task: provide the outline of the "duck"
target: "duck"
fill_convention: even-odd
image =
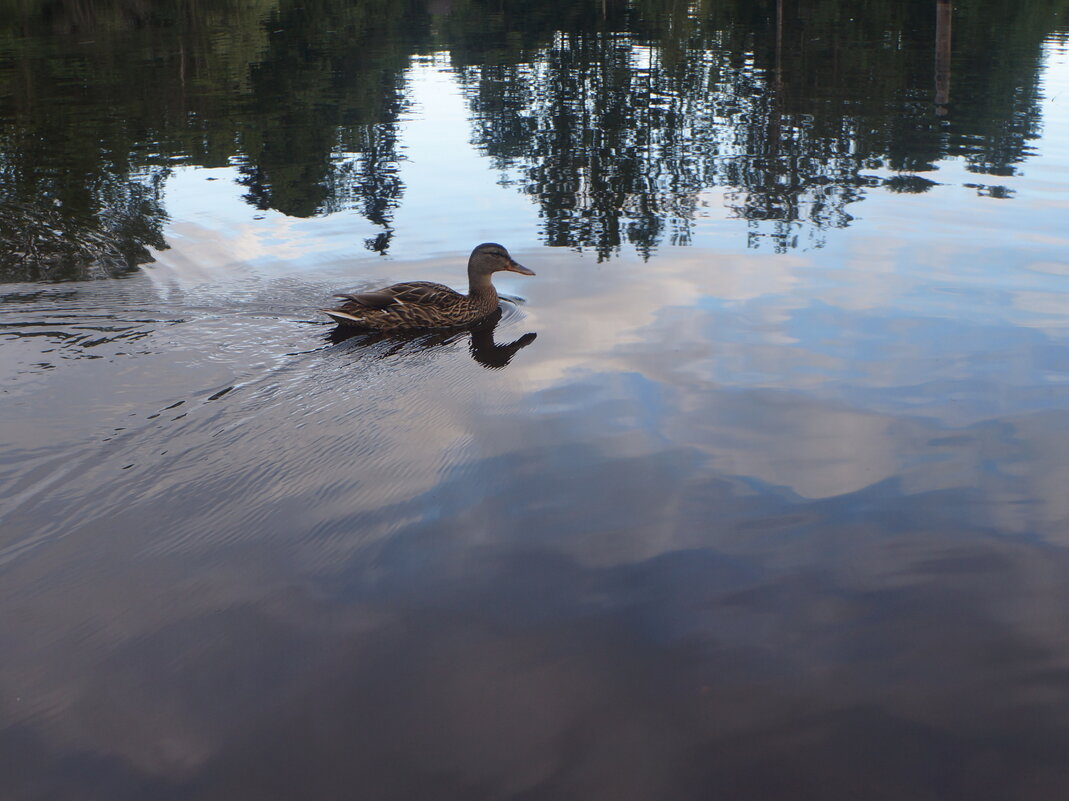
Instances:
[[[494,272],[511,271],[527,276],[536,275],[533,271],[515,261],[504,246],[488,241],[477,246],[471,252],[468,262],[469,292],[464,295],[443,284],[425,281],[403,282],[365,293],[340,293],[333,295],[344,300],[339,306],[320,310],[340,325],[372,331],[398,331],[458,327],[473,324],[499,311],[498,296],[491,279]]]

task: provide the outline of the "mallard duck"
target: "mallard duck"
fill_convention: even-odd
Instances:
[[[465,296],[442,284],[424,281],[402,282],[375,291],[354,294],[342,293],[334,295],[345,300],[339,307],[321,310],[341,325],[371,330],[386,331],[443,328],[468,325],[484,318],[498,310],[498,296],[491,279],[493,273],[506,270],[530,276],[536,273],[514,261],[504,246],[494,243],[483,243],[474,248],[468,260],[469,293]]]

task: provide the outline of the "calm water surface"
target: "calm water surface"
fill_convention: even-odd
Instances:
[[[0,2],[0,796],[6,799],[754,799],[1049,799],[1069,797],[1069,9],[1066,1],[760,2],[215,0],[198,3]],[[463,287],[466,253],[481,240],[502,241],[537,277],[501,276],[502,315],[478,329],[399,338],[339,337],[316,310],[335,291],[424,278]]]

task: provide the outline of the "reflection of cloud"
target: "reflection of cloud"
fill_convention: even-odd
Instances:
[[[716,465],[723,473],[757,478],[769,484],[789,487],[800,496],[808,498],[834,497],[851,493],[896,474],[900,468],[896,452],[897,439],[891,429],[893,422],[890,418],[780,396],[749,393],[741,398],[726,398],[722,407],[710,409],[711,414],[676,421],[681,428],[689,430],[691,441],[701,440],[708,447]]]
[[[1044,274],[1063,276],[1069,276],[1069,263],[1065,262],[1042,261],[1038,261],[1025,265],[1025,269]],[[1069,239],[1058,242],[1064,247],[1069,248]]]
[[[1066,418],[1066,410],[1026,416],[1006,422],[1012,426],[1012,438],[997,450],[990,447],[983,455],[989,460],[996,460],[1015,481],[1011,482],[996,480],[988,471],[980,476],[978,483],[985,488],[986,502],[991,508],[990,514],[1001,528],[1020,534],[1044,533],[1049,539],[1063,546],[1069,546],[1069,494],[1064,490],[1069,484],[1069,464],[1064,457],[1069,451],[1069,429]]]
[[[1020,291],[1013,293],[1013,307],[1033,315],[1041,315],[1040,319],[1033,322],[1036,327],[1051,328],[1064,328],[1069,327],[1069,293],[1035,292]],[[1069,267],[1065,268],[1069,275]]]
[[[608,265],[596,265],[573,254],[552,251],[520,256],[556,278],[529,288],[531,323],[542,335],[551,338],[551,344],[541,349],[546,356],[528,372],[541,386],[548,386],[573,370],[606,368],[614,350],[627,343],[644,343],[647,326],[668,309],[689,307],[710,299],[730,303],[786,294],[797,282],[794,272],[807,260],[794,254],[772,258],[746,254],[719,254],[688,249],[678,251],[672,260],[651,265],[621,260]]]
[[[842,308],[857,311],[869,310],[893,305],[909,284],[897,270],[898,260],[905,245],[903,238],[893,233],[878,234],[874,232],[863,240],[856,242],[840,265],[830,272],[836,283],[820,296],[822,300]]]
[[[184,287],[202,284],[238,281],[248,275],[249,263],[266,259],[281,262],[300,260],[316,249],[314,236],[299,233],[300,222],[281,215],[272,215],[272,222],[246,223],[222,230],[189,222],[175,223],[168,228],[167,237],[171,248],[155,254],[155,261],[144,269],[146,274],[161,287],[176,285]]]

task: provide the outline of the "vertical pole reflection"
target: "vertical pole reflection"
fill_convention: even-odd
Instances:
[[[775,73],[777,88],[782,84],[782,48],[783,26],[783,0],[777,0],[776,11],[776,40],[775,63]]]
[[[947,114],[947,107],[950,90],[952,5],[951,0],[936,0],[936,42],[935,65],[935,97],[936,113],[941,116]]]

